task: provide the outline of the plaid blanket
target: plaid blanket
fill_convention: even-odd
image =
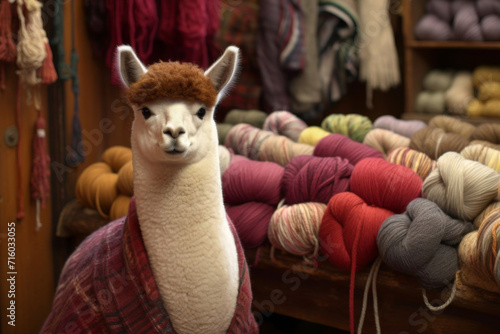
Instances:
[[[64,266],[51,311],[40,333],[176,333],[161,300],[158,289],[153,277],[140,231],[134,199],[132,199],[127,217],[116,220],[98,230],[86,239],[71,256]],[[237,246],[240,274],[240,283],[236,309],[227,333],[258,333],[258,328],[251,311],[252,294],[247,264],[234,226],[230,223]]]

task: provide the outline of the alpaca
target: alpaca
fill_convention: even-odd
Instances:
[[[155,307],[167,314],[169,321],[160,332],[193,333],[256,333],[258,329],[250,310],[252,299],[247,267],[239,240],[233,227],[226,215],[223,204],[220,172],[218,138],[213,114],[216,105],[232,82],[238,65],[238,48],[229,46],[222,56],[205,73],[194,65],[173,62],[157,63],[146,69],[130,47],[121,45],[118,49],[119,72],[123,83],[128,89],[125,94],[135,114],[131,137],[134,177],[134,196],[127,219],[133,235],[134,220],[138,220],[142,242],[137,249],[124,245],[124,256],[146,254],[151,268],[141,269],[137,275],[154,278],[154,282],[138,292],[139,296],[146,294],[154,301]],[[71,257],[65,265],[54,304],[63,303],[60,290],[66,287],[76,261]],[[97,239],[117,238],[107,225]],[[49,332],[54,329],[49,323],[57,319],[54,309],[43,327]],[[86,240],[73,258],[90,249],[93,244]],[[126,305],[121,311],[130,312],[120,317],[137,316]],[[124,239],[128,238],[126,221]],[[138,321],[149,321],[143,315]],[[117,318],[111,311],[108,317]],[[88,264],[97,260],[87,259]],[[155,321],[160,317],[154,312]],[[130,266],[139,261],[132,260]]]

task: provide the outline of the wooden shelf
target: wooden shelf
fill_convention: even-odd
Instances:
[[[445,115],[447,116],[451,116],[456,118],[470,123],[474,125],[478,125],[486,123],[500,123],[500,118],[477,117],[467,117],[455,115]],[[404,113],[400,118],[407,120],[419,120],[423,121],[427,123],[431,119],[436,116],[442,115],[440,114],[434,114],[412,113]]]
[[[430,49],[434,48],[441,49],[483,49],[500,50],[500,42],[479,42],[457,41],[428,41],[410,40],[406,42],[406,47],[415,48],[426,48]]]
[[[327,261],[320,263],[319,267],[313,268],[303,266],[300,258],[277,250],[275,262],[270,259],[270,246],[266,245],[261,248],[257,265],[249,267],[254,299],[254,311],[262,317],[274,312],[288,316],[344,330],[349,329],[349,290],[350,274],[335,268]],[[379,310],[382,332],[389,333],[411,332],[442,333],[498,333],[498,320],[500,316],[500,295],[467,285],[462,284],[460,272],[457,273],[457,294],[452,304],[441,313],[433,313],[426,308],[422,299],[422,290],[418,282],[413,278],[394,271],[382,264],[377,280]],[[356,273],[355,302],[355,318],[358,323],[363,297],[363,291],[370,268],[365,268]],[[372,297],[368,301],[368,307],[364,333],[375,333],[375,324],[373,318]],[[447,291],[428,291],[428,300],[447,298]],[[255,250],[246,250],[247,261],[251,265],[254,261],[256,254]]]

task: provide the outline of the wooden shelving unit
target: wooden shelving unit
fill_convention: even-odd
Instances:
[[[405,112],[402,116],[403,119],[420,119],[426,121],[436,115],[432,114],[419,114],[415,113],[414,108],[415,100],[418,94],[422,89],[422,82],[424,77],[431,69],[438,68],[466,69],[471,70],[480,65],[500,65],[500,42],[478,42],[456,41],[422,41],[414,39],[414,27],[419,20],[425,13],[425,5],[426,1],[403,0],[403,26],[404,48],[405,70]],[[463,119],[474,124],[480,124],[486,122],[500,122],[500,118],[465,118]]]

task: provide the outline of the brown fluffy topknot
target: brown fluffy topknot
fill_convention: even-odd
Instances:
[[[158,62],[148,67],[148,72],[141,76],[138,81],[130,85],[129,89],[125,93],[126,97],[131,104],[139,105],[163,98],[183,100],[202,103],[208,108],[212,108],[215,105],[217,97],[217,92],[210,79],[204,75],[203,70],[194,64],[175,62]]]

